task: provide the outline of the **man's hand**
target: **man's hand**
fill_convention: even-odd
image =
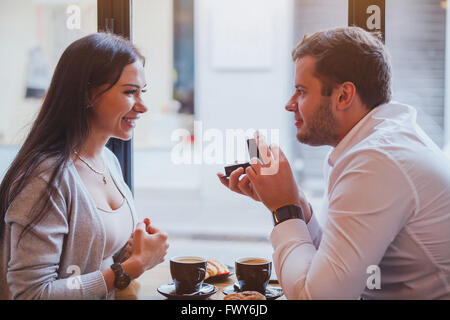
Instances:
[[[249,179],[252,186],[252,190],[256,195],[266,206],[272,212],[286,205],[297,205],[301,207],[305,216],[306,222],[309,222],[311,215],[310,207],[303,193],[299,190],[288,161],[282,150],[277,145],[273,144],[269,148],[262,137],[257,136],[258,147],[262,155],[265,164],[263,164],[255,158],[251,159],[251,166],[246,169],[246,175]]]
[[[261,201],[258,196],[255,192],[251,183],[247,175],[244,175],[242,179],[239,178],[244,174],[244,168],[238,168],[230,174],[229,178],[228,178],[220,173],[216,173],[220,180],[221,183],[231,190],[235,192],[249,197],[257,201]]]
[[[305,217],[306,223],[308,223],[312,215],[311,208],[302,191],[298,189],[297,185],[288,161],[280,148],[273,144],[269,148],[261,136],[256,136],[259,150],[264,163],[263,165],[257,158],[251,159],[251,166],[247,168],[245,172],[243,168],[237,169],[231,173],[229,179],[220,173],[217,174],[222,184],[232,191],[249,197],[257,201],[262,201],[271,212],[286,205],[297,205],[301,207]]]

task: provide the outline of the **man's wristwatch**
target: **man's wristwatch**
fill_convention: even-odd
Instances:
[[[302,209],[298,206],[294,205],[288,205],[278,209],[273,212],[272,211],[274,223],[275,226],[287,220],[292,219],[302,219],[304,222],[305,220]]]
[[[124,271],[121,264],[119,263],[114,263],[111,267],[115,275],[115,279],[114,284],[115,288],[116,288],[120,290],[127,288],[131,281],[131,277],[128,274],[124,273]]]

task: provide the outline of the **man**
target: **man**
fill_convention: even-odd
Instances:
[[[391,74],[389,58],[381,41],[375,36],[357,27],[349,27],[318,32],[304,39],[293,51],[295,66],[295,92],[285,108],[294,114],[298,140],[309,145],[329,145],[333,147],[325,162],[326,195],[322,208],[327,218],[322,231],[304,195],[298,188],[288,162],[279,147],[272,145],[268,148],[263,139],[259,138],[259,149],[265,157],[263,164],[253,158],[251,167],[234,171],[229,178],[220,177],[221,182],[231,190],[263,202],[273,214],[275,225],[270,238],[274,249],[273,260],[276,272],[287,299],[355,299],[359,298],[392,299],[450,299],[450,169],[447,158],[416,124],[416,112],[413,108],[391,101]],[[279,168],[275,174],[264,174],[264,168],[275,163]]]

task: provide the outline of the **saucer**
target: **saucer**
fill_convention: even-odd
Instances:
[[[280,287],[270,286],[269,284],[266,288],[265,296],[267,300],[274,300],[282,296],[283,292],[281,288]],[[234,284],[223,288],[221,292],[225,295],[242,292],[239,288],[239,284],[238,283],[234,283]]]
[[[157,290],[158,292],[169,299],[177,299],[194,300],[198,300],[205,299],[216,293],[218,289],[213,285],[207,283],[203,283],[202,288],[198,292],[190,294],[176,294],[175,285],[172,281],[171,283],[165,284],[161,286]]]

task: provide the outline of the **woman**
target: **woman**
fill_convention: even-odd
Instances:
[[[0,267],[0,299],[100,299],[113,297],[115,289],[122,289],[133,279],[163,261],[168,247],[166,235],[147,223],[137,222],[132,194],[123,180],[120,166],[115,155],[104,146],[111,137],[129,141],[138,118],[148,110],[140,96],[145,91],[144,58],[130,42],[114,34],[98,33],[77,40],[66,49],[57,66],[45,100],[28,136],[6,174],[0,186],[0,230],[1,244]],[[110,267],[116,262],[121,262],[122,271],[115,263],[114,270]]]

